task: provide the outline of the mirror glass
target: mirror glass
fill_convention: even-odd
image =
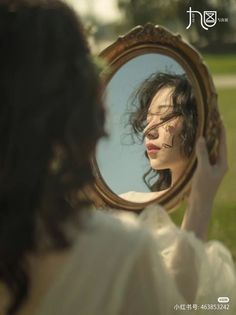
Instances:
[[[106,127],[109,137],[100,141],[97,150],[96,159],[99,170],[103,179],[113,192],[126,200],[136,202],[145,202],[158,197],[156,191],[159,190],[159,194],[166,189],[155,189],[155,183],[158,178],[151,172],[145,176],[144,181],[144,174],[148,172],[151,168],[158,169],[155,160],[161,160],[162,154],[166,152],[171,156],[179,160],[182,159],[177,155],[175,156],[174,145],[173,147],[174,136],[179,123],[178,111],[173,115],[173,107],[172,100],[174,95],[170,96],[170,90],[156,95],[151,103],[153,104],[145,115],[147,116],[142,122],[142,131],[135,135],[134,130],[131,126],[131,121],[137,121],[134,115],[139,107],[137,95],[137,90],[143,87],[144,81],[153,77],[157,74],[168,74],[180,76],[185,74],[183,67],[172,58],[163,54],[157,53],[148,53],[134,57],[121,66],[111,78],[107,85],[105,92],[105,101],[107,109],[107,118]],[[135,193],[139,193],[139,198],[137,199]],[[152,147],[153,142],[157,147]],[[167,133],[169,136],[168,140],[166,137]],[[178,177],[182,175],[179,172]]]

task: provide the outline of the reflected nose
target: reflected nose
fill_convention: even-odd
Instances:
[[[157,139],[159,137],[159,133],[158,128],[155,124],[154,126],[147,126],[146,130],[144,130],[144,136],[148,138],[150,140]]]

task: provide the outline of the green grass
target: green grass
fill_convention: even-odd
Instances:
[[[236,132],[236,104],[234,103],[236,99],[236,89],[218,89],[219,101],[219,108],[224,120],[227,134],[228,152],[228,156],[229,170],[224,179],[217,194],[214,205],[214,210],[212,214],[212,219],[209,231],[209,239],[215,239],[220,241],[229,248],[233,256],[235,263],[236,261],[236,184]],[[183,205],[171,215],[172,219],[178,224],[180,224],[184,213],[185,205]]]
[[[206,55],[208,54],[204,55],[204,59],[210,70],[210,71],[213,75],[217,74],[226,75],[228,74],[229,75],[235,74],[236,76],[236,54],[220,55]]]

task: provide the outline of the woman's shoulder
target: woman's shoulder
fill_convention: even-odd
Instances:
[[[137,242],[143,238],[147,238],[150,231],[143,227],[136,213],[126,212],[122,210],[116,210],[110,210],[109,212],[105,210],[97,210],[93,212],[91,223],[93,227],[93,231],[101,238],[106,238],[107,234],[109,236],[107,240],[113,238],[114,238],[114,242]]]
[[[74,298],[73,302],[71,297],[64,301],[63,310],[80,310],[84,314],[118,314],[118,310],[121,302],[115,293],[119,292],[122,296],[132,268],[138,257],[145,255],[151,237],[146,229],[141,228],[139,223],[135,216],[127,213],[109,214],[99,210],[92,210],[88,224],[79,235],[75,242],[70,259],[64,269],[57,282],[47,296],[42,307],[40,314],[45,314],[50,308],[50,314],[62,314],[61,305],[58,304],[58,300],[68,297],[69,292]],[[63,314],[72,313],[65,311]]]

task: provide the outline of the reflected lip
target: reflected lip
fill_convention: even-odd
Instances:
[[[156,152],[160,150],[161,148],[151,143],[147,143],[149,144],[146,144],[146,146],[148,153]]]

